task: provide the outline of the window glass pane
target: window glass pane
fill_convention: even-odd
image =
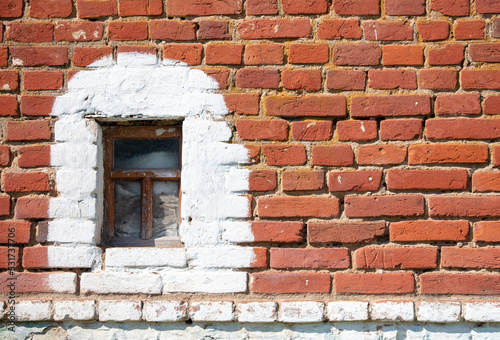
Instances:
[[[114,140],[114,169],[148,169],[179,168],[179,139],[153,139],[149,140],[146,139],[142,140]]]
[[[155,181],[153,184],[153,237],[168,236],[178,236],[179,218],[179,183],[175,181]]]
[[[140,237],[141,211],[141,186],[140,182],[128,182],[123,181],[119,182],[114,182],[114,237]]]

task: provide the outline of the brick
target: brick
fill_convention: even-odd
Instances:
[[[500,89],[500,70],[480,70],[466,69],[461,72],[461,83],[463,88],[468,90],[473,89],[480,89],[478,90],[489,89],[496,90]]]
[[[54,25],[50,23],[9,23],[6,28],[7,36],[7,40],[19,42],[31,42],[35,43],[46,42],[51,42],[53,38]]]
[[[259,94],[224,94],[225,103],[229,111],[237,114],[250,115],[257,115],[259,112],[259,100],[260,98]]]
[[[133,53],[148,54],[153,56],[156,57],[157,53],[157,49],[155,46],[135,45],[125,45],[123,46],[117,46],[117,61],[118,65],[125,65],[129,66],[130,65],[130,61],[123,60],[122,58],[124,53]]]
[[[63,72],[59,71],[25,71],[24,74],[23,83],[24,89],[29,91],[46,90],[57,90],[62,89],[63,83]]]
[[[472,188],[473,192],[489,192],[491,191],[500,192],[500,172],[475,172],[472,176]]]
[[[289,243],[299,243],[303,242],[305,238],[304,227],[302,222],[279,222],[262,221],[258,222],[251,222],[251,228],[254,238],[253,242]]]
[[[65,18],[69,17],[72,13],[73,9],[72,0],[30,0],[30,7],[29,16],[36,18]]]
[[[233,302],[229,301],[200,301],[202,302],[192,301],[189,315],[192,320],[196,322],[213,322],[230,321],[234,321],[234,309]]]
[[[121,17],[134,16],[152,16],[161,15],[163,11],[163,4],[162,0],[119,0],[119,14]]]
[[[422,138],[422,120],[418,119],[389,119],[380,121],[380,140],[409,140],[418,139]]]
[[[448,39],[450,30],[449,23],[446,21],[421,21],[417,23],[417,29],[420,36],[423,41],[435,41],[444,40]]]
[[[49,201],[49,197],[19,197],[17,201],[15,209],[15,217],[19,219],[41,219],[48,218]]]
[[[358,148],[357,156],[356,158],[358,164],[367,165],[380,165],[399,164],[405,161],[406,157],[407,151],[405,146],[395,145],[363,145]]]
[[[88,66],[97,61],[106,57],[111,57],[113,52],[113,47],[95,47],[97,48],[89,47],[75,47],[73,55],[73,64],[76,66],[84,67]]]
[[[431,106],[430,97],[427,95],[386,95],[384,96],[356,96],[351,99],[351,117],[361,118],[376,117],[390,117],[413,116],[424,116],[431,113]]]
[[[446,247],[441,247],[441,266],[447,268],[458,268],[477,269],[492,268],[496,269],[500,268],[500,248],[468,248]]]
[[[465,46],[461,44],[444,44],[441,48],[429,49],[428,54],[428,61],[429,65],[457,65],[462,63],[464,59]]]
[[[484,139],[486,140],[500,138],[500,121],[489,119],[475,118],[471,119],[465,118],[450,118],[448,119],[431,119],[426,121],[426,134],[428,139],[470,139],[479,140]]]
[[[305,0],[282,0],[283,10],[285,14],[323,14],[328,13],[329,9],[329,2],[326,0],[320,0],[312,2]]]
[[[334,0],[333,5],[335,13],[342,15],[358,15],[362,16],[379,15],[380,13],[380,7],[379,0]]]
[[[377,273],[337,273],[334,278],[335,290],[338,293],[363,294],[398,294],[413,293],[415,289],[415,285],[414,278],[412,273],[385,273],[381,274]]]
[[[495,18],[493,19],[492,20],[492,36],[495,38],[499,38],[500,36],[500,18]]]
[[[276,321],[278,315],[277,311],[278,307],[276,302],[240,302],[237,306],[238,322],[255,323],[271,323]]]
[[[363,222],[351,223],[337,222],[319,223],[309,222],[307,226],[308,228],[308,242],[313,244],[332,243],[368,243],[385,234],[385,223],[383,222]]]
[[[358,170],[356,171],[337,171],[329,172],[329,191],[331,192],[360,191],[378,191],[380,186],[382,175],[382,171],[362,171]]]
[[[213,79],[219,84],[219,89],[227,89],[228,87],[229,69],[221,68],[203,68],[201,70]]]
[[[52,112],[52,108],[55,101],[55,96],[50,96],[28,95],[21,96],[21,101],[20,110],[22,115],[29,116],[48,116]]]
[[[201,2],[196,0],[171,0],[167,2],[167,16],[198,16],[221,15],[234,15],[242,13],[243,2],[239,0],[230,0],[226,1],[222,0],[210,0]]]
[[[354,267],[360,269],[432,269],[437,267],[438,248],[422,247],[363,247],[355,251],[353,257]]]
[[[444,15],[451,16],[469,16],[469,8],[470,4],[469,0],[431,0],[431,10],[438,11]]]
[[[390,236],[390,240],[396,242],[432,242],[447,241],[456,242],[469,240],[469,221],[447,221],[425,220],[417,220],[413,221],[391,222],[389,228]]]
[[[25,247],[23,250],[23,267],[27,269],[30,268],[36,269],[43,268],[90,268],[93,264],[102,255],[100,249],[95,247],[76,247],[72,249],[67,247],[49,246],[47,247],[41,246],[35,247]]]
[[[277,174],[275,170],[251,170],[249,177],[249,191],[268,191],[275,190],[277,186]]]
[[[315,301],[287,301],[281,303],[279,321],[285,323],[305,323],[322,322],[324,319],[324,303]]]
[[[360,39],[362,36],[362,31],[358,19],[333,19],[329,20],[325,20],[320,22],[318,27],[317,36],[320,39]]]
[[[315,190],[319,190],[323,188],[325,183],[324,179],[325,177],[324,171],[320,170],[285,170],[282,175],[282,189],[285,191]]]
[[[21,17],[23,14],[23,1],[21,0],[4,0],[1,2],[0,11],[0,18],[14,18]]]
[[[500,166],[500,146],[493,146],[492,159],[493,164],[496,166]]]
[[[17,116],[18,112],[18,105],[16,96],[12,95],[0,95],[0,116],[4,117],[7,116]]]
[[[19,254],[20,252],[18,247],[14,247],[9,245],[9,247],[5,246],[0,246],[0,269],[7,269],[12,270],[8,268],[19,268],[20,266],[20,259]]]
[[[257,293],[271,294],[276,293],[329,293],[331,286],[331,278],[329,273],[317,273],[302,272],[298,273],[255,273],[250,275],[250,291]]]
[[[333,64],[344,66],[374,66],[380,64],[380,59],[382,55],[382,50],[378,45],[374,44],[340,44],[334,45],[332,52]]]
[[[185,63],[189,65],[197,65],[201,63],[202,59],[203,46],[200,44],[164,44],[163,47],[163,58],[168,59],[177,60]]]
[[[0,46],[0,67],[6,67],[8,64],[8,47],[4,46]]]
[[[308,120],[304,121],[292,122],[292,135],[294,140],[299,141],[316,141],[329,140],[332,136],[333,130],[333,126],[332,121],[321,121]]]
[[[417,82],[416,71],[412,70],[403,70],[381,69],[368,70],[368,77],[369,79],[368,86],[375,89],[389,89],[391,90],[400,88],[401,89],[417,89]]]
[[[414,307],[414,303],[411,301],[382,301],[371,303],[371,310],[370,315],[372,320],[383,320],[400,322],[403,321],[413,321],[415,318]]]
[[[408,164],[412,165],[421,164],[468,164],[483,163],[487,162],[489,154],[487,145],[475,144],[415,144],[409,146],[408,155]]]
[[[322,74],[320,70],[294,70],[286,69],[282,71],[281,75],[283,86],[284,88],[292,90],[317,91],[322,88]]]
[[[7,166],[10,164],[11,160],[11,155],[9,146],[3,145],[1,145],[0,148],[0,166]]]
[[[146,40],[148,37],[148,23],[144,21],[133,22],[111,21],[108,25],[108,35],[110,40],[119,41],[142,40]]]
[[[6,192],[44,192],[50,190],[49,178],[47,173],[41,172],[29,172],[27,173],[4,173],[3,176],[4,183],[3,188]]]
[[[312,149],[312,164],[322,166],[351,166],[354,162],[354,155],[350,145],[314,145]]]
[[[244,63],[247,65],[280,65],[284,63],[283,45],[279,44],[251,44],[245,46],[244,59]]]
[[[257,201],[258,216],[262,218],[276,218],[291,217],[289,218],[302,217],[331,218],[338,216],[339,212],[339,199],[332,197],[324,197],[316,196],[304,197],[289,196],[285,197],[275,197],[259,198]]]
[[[461,302],[437,301],[421,301],[418,306],[417,319],[419,321],[441,323],[455,322],[459,322],[461,318]]]
[[[425,273],[420,275],[420,289],[422,294],[452,294],[475,295],[498,295],[500,292],[500,275],[490,274],[454,273]]]
[[[82,273],[80,281],[80,288],[81,294],[87,295],[92,294],[111,294],[115,293],[124,294],[141,294],[156,295],[161,293],[162,287],[162,282],[158,273],[148,272],[111,272],[104,272]],[[189,284],[186,279],[183,284]],[[117,286],[116,282],[121,282],[121,284]],[[224,276],[221,272],[219,275]],[[172,279],[173,275],[169,278]]]
[[[13,239],[16,244],[25,244],[29,243],[30,239],[31,229],[31,223],[27,221],[0,221],[0,243],[6,244],[9,242],[8,239]]]
[[[188,316],[188,303],[184,301],[145,301],[142,312],[142,319],[149,322],[173,322],[186,320]]]
[[[500,4],[498,3],[494,0],[476,0],[476,9],[478,13],[485,14],[496,14],[500,13]]]
[[[457,89],[458,79],[458,71],[450,69],[427,69],[425,70],[420,70],[419,75],[419,87],[422,89],[427,89],[441,91],[447,90],[450,91]],[[450,96],[456,96],[455,94]]]
[[[469,56],[473,62],[485,62],[496,63],[500,62],[500,43],[485,43],[481,44],[477,43],[478,44],[469,44]]]
[[[329,46],[326,44],[291,44],[289,47],[289,63],[296,64],[323,64],[328,62],[329,58]]]
[[[103,322],[108,321],[126,322],[135,321],[140,321],[142,314],[142,301],[118,300],[101,300],[98,305],[98,309],[99,321]]]
[[[313,249],[281,248],[271,248],[270,253],[270,267],[280,269],[299,269],[303,268],[308,269],[345,269],[350,267],[350,260],[348,248]]]
[[[209,65],[240,65],[242,60],[243,45],[224,45],[212,44],[205,47],[205,63]]]
[[[364,321],[368,320],[368,302],[358,301],[333,301],[333,302],[327,302],[328,318],[331,321]]]
[[[68,293],[72,294],[76,293],[76,274],[67,272],[56,272],[34,273],[22,272],[24,273],[16,273],[14,277],[16,278],[16,293],[30,293],[34,292],[39,293]],[[0,291],[3,293],[7,293],[9,289],[7,285],[9,281],[13,276],[6,272],[0,274]],[[17,306],[16,307],[16,314],[18,313]]]
[[[386,0],[385,7],[385,14],[388,15],[400,16],[404,16],[425,15],[425,0],[406,1],[404,0]]]
[[[20,141],[43,140],[50,140],[51,134],[49,125],[49,121],[45,120],[40,120],[36,121],[7,121],[7,140],[12,141]]]
[[[473,240],[476,242],[500,242],[500,221],[482,221],[474,223],[473,228]]]
[[[490,301],[492,302],[465,302],[463,305],[463,314],[464,320],[468,321],[481,322],[498,322],[498,312],[500,305],[496,302]]]
[[[11,200],[9,196],[0,196],[0,216],[6,216],[10,215],[11,205]]]
[[[310,36],[311,32],[311,23],[309,19],[301,19],[264,19],[246,20],[240,23],[238,27],[238,32],[241,39],[273,39],[296,38],[306,38]]]
[[[424,64],[424,60],[423,47],[419,45],[384,45],[383,48],[382,64],[386,66],[403,66],[401,65],[419,66]]]
[[[237,87],[246,88],[262,88],[275,89],[279,88],[280,74],[279,70],[275,69],[249,69],[245,68],[237,70],[236,75],[236,81],[235,83]]]
[[[270,15],[277,14],[278,12],[277,0],[247,0],[246,10],[246,14],[249,15]]]
[[[151,39],[156,40],[166,40],[181,41],[196,40],[196,24],[191,21],[160,20],[150,20],[149,23],[150,33]]]
[[[236,119],[236,129],[241,139],[246,140],[288,140],[288,122],[281,120],[258,120],[240,119]]]
[[[430,216],[449,217],[496,217],[500,216],[500,197],[496,196],[488,197],[460,196],[430,196],[429,200]]]
[[[76,6],[77,8],[79,18],[96,18],[113,16],[117,14],[118,12],[116,0],[98,0],[100,1],[92,0],[77,0]]]
[[[422,170],[390,169],[387,171],[386,178],[387,188],[391,190],[464,190],[468,188],[468,173],[466,169],[460,169],[440,170],[436,169]]]
[[[205,20],[198,22],[197,38],[200,40],[214,40],[212,39],[223,40],[230,39],[231,35],[229,31],[229,21],[220,21]]]
[[[276,144],[277,145],[263,145],[262,150],[264,155],[267,159],[267,164],[270,165],[280,166],[287,165],[301,165],[305,164],[307,160],[306,156],[306,152],[304,146],[302,145],[284,144],[280,145]]]
[[[113,268],[133,268],[158,267],[183,268],[187,266],[185,249],[181,248],[159,248],[155,247],[141,248],[132,248],[116,247],[118,248],[107,249],[106,251],[105,266],[110,269]],[[41,226],[43,222],[39,223],[38,235],[42,234]],[[192,260],[197,260],[195,255]]]
[[[345,197],[345,212],[348,217],[380,217],[385,216],[389,217],[400,216],[423,216],[425,209],[425,201],[423,195],[413,194],[409,194],[406,195],[367,196],[365,197],[355,196],[349,196]]]
[[[61,46],[39,46],[35,47],[29,46],[13,46],[9,48],[12,60],[12,64],[16,66],[62,66],[68,64],[68,48]]]
[[[344,96],[328,95],[312,95],[308,96],[267,96],[265,100],[265,115],[287,117],[344,117],[346,114],[346,99]]]
[[[409,22],[397,21],[365,21],[363,24],[363,28],[366,40],[371,41],[406,41],[413,40],[413,29]]]
[[[366,72],[359,70],[330,70],[327,74],[327,82],[326,84],[327,88],[335,90],[350,91],[358,90],[362,91],[365,89],[366,79]]]
[[[70,320],[87,321],[96,319],[96,306],[94,300],[61,300],[59,301],[53,301],[53,312],[54,310],[53,319],[56,321]]]
[[[338,140],[343,141],[368,141],[377,139],[377,121],[366,121],[350,120],[348,121],[341,121],[337,122],[337,134]]]
[[[485,23],[483,20],[474,20],[462,21],[464,20],[455,22],[454,29],[454,35],[457,40],[480,40],[484,39],[484,35]]]
[[[19,86],[18,75],[17,71],[0,71],[0,91],[3,90],[8,91],[17,90]]]
[[[100,22],[58,22],[55,26],[54,32],[55,40],[58,41],[78,42],[97,41],[102,40],[103,36],[104,24]]]

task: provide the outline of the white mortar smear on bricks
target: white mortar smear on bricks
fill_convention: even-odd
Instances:
[[[114,119],[150,119],[183,121],[182,168],[182,196],[180,236],[189,254],[208,254],[216,248],[214,255],[219,259],[227,245],[233,251],[238,248],[239,268],[249,267],[256,256],[251,247],[238,247],[221,237],[226,229],[234,223],[246,235],[251,234],[249,222],[241,221],[250,215],[250,203],[247,196],[249,171],[240,166],[249,162],[248,150],[242,145],[228,143],[232,136],[232,131],[223,118],[228,112],[222,95],[214,93],[219,85],[201,70],[192,69],[183,63],[170,60],[158,61],[155,56],[135,53],[120,53],[118,57],[118,63],[107,60],[100,60],[89,66],[91,70],[82,71],[73,76],[68,84],[68,92],[57,98],[51,114],[59,118],[55,125],[55,144],[51,148],[51,164],[56,170],[56,187],[60,197],[51,199],[49,213],[50,219],[47,238],[61,246],[86,246],[99,243],[102,224],[103,207],[102,140],[100,126],[86,116]],[[191,264],[188,257],[187,266],[199,274],[196,268],[203,268],[202,272],[209,270],[228,271],[232,263],[212,267],[210,257],[205,260],[197,256]],[[72,242],[59,231],[62,220],[69,228],[68,233],[73,234],[83,226],[83,233],[89,233],[89,223],[95,226],[91,235],[82,235]],[[124,268],[109,268],[109,270],[124,270]],[[49,264],[57,260],[49,258]],[[190,251],[193,247],[199,249],[194,252]],[[138,269],[126,268],[127,272]],[[209,251],[203,251],[203,247],[208,247]]]

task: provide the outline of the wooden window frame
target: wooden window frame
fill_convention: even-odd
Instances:
[[[109,126],[103,128],[104,152],[104,198],[105,224],[102,237],[109,246],[138,247],[142,246],[181,247],[180,237],[165,236],[157,238],[153,238],[153,181],[177,181],[179,185],[179,226],[180,222],[181,188],[182,146],[182,127],[177,125],[158,126]],[[146,140],[179,139],[179,169],[114,169],[114,141],[119,140]],[[140,237],[114,237],[114,181],[133,181],[141,183],[141,216]]]

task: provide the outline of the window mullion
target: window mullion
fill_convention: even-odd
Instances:
[[[153,235],[153,183],[150,177],[146,177],[142,180],[141,191],[141,231],[140,233],[141,239],[150,239]]]

